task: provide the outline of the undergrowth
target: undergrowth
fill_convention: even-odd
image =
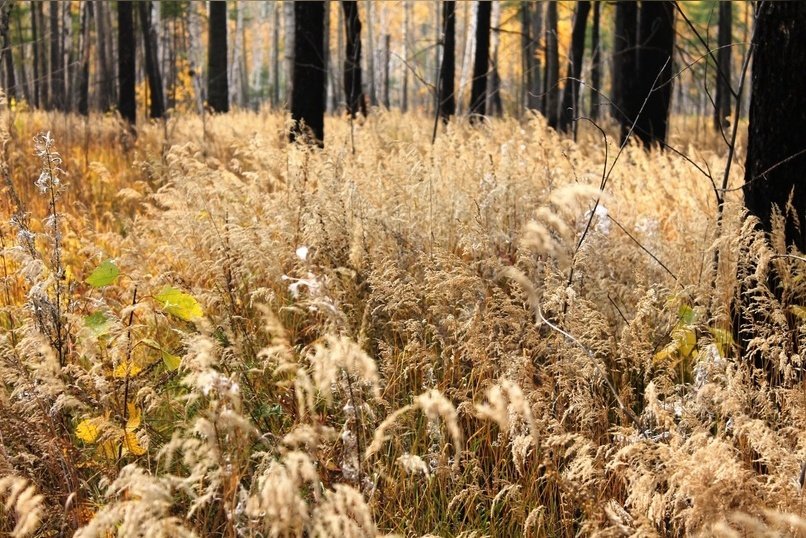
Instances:
[[[79,119],[31,112],[4,119],[0,339],[0,531],[17,536],[332,536],[556,536],[800,534],[806,532],[803,508],[806,402],[800,354],[806,337],[803,257],[787,250],[778,232],[767,242],[743,216],[739,194],[729,194],[718,237],[713,187],[697,168],[679,156],[628,146],[620,156],[585,235],[605,164],[612,164],[619,149],[597,131],[582,131],[578,144],[560,139],[537,116],[526,123],[494,120],[480,127],[453,122],[431,147],[429,119],[381,112],[350,132],[346,121],[328,118],[326,150],[285,144],[286,118],[271,113],[179,118],[141,128],[135,140],[112,118]],[[676,140],[694,162],[715,173],[725,166],[721,152]],[[742,358],[733,340],[735,318],[751,344]],[[739,293],[750,299],[738,319],[732,305]],[[783,291],[773,295],[766,286],[772,275]],[[732,187],[740,184],[741,166],[734,165]]]

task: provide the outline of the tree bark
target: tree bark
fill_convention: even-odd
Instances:
[[[714,111],[714,124],[716,129],[727,127],[731,113],[731,91],[730,87],[731,73],[731,62],[732,50],[731,46],[732,38],[732,5],[731,1],[719,2],[718,44],[717,61],[716,94],[715,99],[716,105]]]
[[[600,118],[601,97],[599,92],[602,92],[601,83],[601,55],[600,32],[600,14],[602,1],[595,0],[593,4],[593,17],[591,37],[591,79],[590,106],[589,115],[592,121],[596,121]]]
[[[543,96],[544,102],[543,106],[548,122],[549,126],[556,129],[559,121],[558,115],[559,111],[559,48],[557,28],[558,24],[557,6],[556,2],[549,2],[547,8],[547,21],[545,37],[546,48],[545,52],[546,58]]]
[[[272,73],[272,85],[271,104],[273,109],[278,108],[280,101],[280,64],[279,60],[280,28],[281,23],[280,10],[280,5],[278,1],[273,5],[272,26],[272,49],[271,53]]]
[[[439,114],[443,122],[447,123],[450,117],[454,115],[456,107],[455,98],[455,14],[456,1],[452,0],[443,0],[442,6],[443,10],[443,54],[441,62],[438,88]]]
[[[291,113],[294,124],[290,136],[291,141],[301,140],[323,146],[324,136],[325,89],[326,75],[324,60],[324,19],[325,7],[323,1],[296,1],[294,5],[295,35],[294,63],[291,106]]]
[[[542,3],[522,2],[520,7],[521,25],[522,68],[523,72],[523,106],[529,110],[536,110],[540,108],[540,94],[542,90],[540,86],[540,61],[537,56],[538,45],[542,28]]]
[[[636,67],[637,54],[635,49],[637,45],[638,11],[638,3],[634,0],[620,0],[616,6],[615,28],[613,50],[612,98],[613,103],[612,114],[617,120],[621,127],[621,143],[625,140],[640,105],[633,89],[637,78]]]
[[[373,0],[366,0],[367,48],[367,75],[370,106],[377,106],[378,102],[377,97],[375,59],[375,44],[374,35],[373,12]]]
[[[139,1],[138,7],[143,39],[145,56],[145,66],[149,86],[150,104],[150,118],[163,118],[165,111],[165,105],[161,73],[159,69],[159,62],[157,54],[157,44],[156,35],[151,22],[151,1]]]
[[[675,2],[671,1],[657,2],[643,2],[641,6],[639,26],[639,43],[637,59],[637,86],[635,94],[638,99],[646,100],[643,111],[638,115],[635,125],[635,132],[639,140],[647,147],[657,143],[665,144],[667,133],[669,107],[673,88],[672,79],[673,68],[672,61],[674,42],[674,24]]]
[[[576,116],[579,115],[578,107],[580,86],[580,80],[584,50],[587,19],[590,8],[590,1],[578,1],[573,25],[571,51],[567,68],[559,125],[559,131],[568,132],[571,128]]]
[[[112,59],[109,53],[111,49],[111,30],[107,24],[107,18],[105,14],[109,7],[103,0],[95,0],[96,46],[98,62],[98,83],[99,106],[101,110],[105,112],[111,109],[116,100],[115,77],[112,65]]]
[[[411,5],[409,0],[403,0],[403,8],[404,12],[403,21],[403,74],[401,102],[401,111],[404,113],[408,111],[409,65],[408,67],[409,45],[409,33]]]
[[[64,66],[62,52],[62,39],[59,13],[60,1],[50,0],[49,5],[50,64],[50,70],[49,74],[50,86],[50,108],[57,110],[65,110],[65,105]]]
[[[117,5],[118,13],[118,69],[119,91],[118,110],[122,117],[132,125],[136,124],[135,79],[136,75],[135,66],[135,38],[133,18],[133,6],[131,1],[120,0]]]
[[[772,230],[773,206],[785,215],[785,232],[787,244],[794,246],[802,253],[806,252],[806,164],[806,79],[803,75],[806,71],[806,2],[767,2],[761,6],[755,29],[748,144],[745,171],[744,197],[748,212],[758,218],[761,226],[767,233]]]
[[[208,38],[208,104],[214,112],[225,113],[229,111],[229,97],[227,65],[227,2],[222,0],[212,0],[210,4]]]
[[[2,60],[5,71],[5,92],[9,98],[18,99],[17,92],[13,58],[11,46],[10,31],[10,13],[13,6],[10,2],[0,7],[0,40],[2,40]]]
[[[42,26],[42,3],[35,0],[31,0],[31,21],[33,49],[33,76],[34,106],[37,108],[44,107],[47,100],[46,93],[47,85],[43,83],[44,73],[46,69],[44,60],[45,54],[43,50],[45,45],[41,40],[44,33]]]
[[[79,114],[85,116],[89,116],[89,90],[90,60],[91,46],[90,42],[91,28],[93,13],[93,3],[88,0],[84,0],[82,8],[81,29],[81,55],[80,64],[77,76],[78,80],[77,89],[76,107]]]
[[[361,52],[361,24],[356,0],[343,0],[342,5],[344,17],[346,40],[346,52],[344,62],[344,87],[347,111],[354,119],[360,111],[366,117],[367,110],[362,87]]]
[[[478,0],[477,5],[476,30],[475,41],[476,42],[474,59],[473,76],[471,88],[470,107],[471,121],[476,121],[486,115],[486,99],[487,79],[489,68],[489,52],[490,28],[492,4],[490,0]]]

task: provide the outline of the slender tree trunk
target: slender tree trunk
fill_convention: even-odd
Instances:
[[[718,46],[717,59],[716,96],[715,95],[716,106],[714,112],[714,124],[716,129],[727,127],[731,113],[731,93],[730,89],[731,71],[732,13],[732,1],[719,2]]]
[[[298,1],[294,3],[295,37],[293,88],[291,103],[291,115],[295,123],[290,135],[292,141],[300,139],[322,146],[324,139],[325,86],[326,76],[324,61],[324,19],[325,7],[323,1]]]
[[[244,68],[245,42],[243,34],[244,29],[243,20],[243,14],[244,2],[235,0],[236,22],[232,50],[231,60],[228,65],[229,69],[228,82],[229,80],[229,102],[242,109],[245,105],[245,70]]]
[[[616,6],[616,14],[613,53],[612,93],[614,106],[612,110],[613,115],[618,121],[621,127],[621,142],[625,140],[641,102],[634,89],[637,76],[636,69],[637,51],[638,5],[635,0],[619,0]]]
[[[10,2],[0,6],[0,41],[2,41],[2,60],[5,71],[5,91],[8,97],[14,99],[18,99],[17,92],[13,58],[11,46],[10,31],[10,13],[13,6]]]
[[[136,122],[135,82],[136,78],[135,61],[135,37],[133,15],[133,6],[131,1],[119,0],[117,5],[118,13],[118,69],[119,91],[118,110],[123,118],[133,126]]]
[[[107,3],[102,0],[95,0],[96,45],[98,64],[97,62],[99,107],[104,112],[108,111],[116,100],[115,82],[116,78],[112,66],[112,59],[108,54],[112,47],[108,43],[111,39],[110,35],[111,31],[107,24],[107,20],[105,14],[109,7]]]
[[[383,79],[384,83],[383,100],[383,104],[386,109],[390,109],[390,73],[391,51],[391,37],[388,33],[384,35],[384,51],[383,64],[384,74]]]
[[[361,23],[359,18],[358,3],[354,0],[343,0],[342,5],[344,16],[346,40],[346,53],[344,63],[344,87],[347,111],[354,119],[359,111],[364,115],[368,114],[362,88],[361,51]]]
[[[34,102],[35,107],[45,106],[46,98],[44,95],[46,85],[42,81],[45,68],[42,59],[44,55],[42,51],[44,47],[41,41],[41,37],[44,32],[41,31],[41,12],[42,6],[40,2],[33,0],[31,2],[31,20],[33,51],[33,80]]]
[[[280,3],[276,1],[273,5],[272,32],[272,50],[271,54],[272,72],[272,85],[271,104],[273,109],[278,108],[280,101],[280,64],[279,60],[280,28],[281,23],[280,10]]]
[[[571,51],[568,62],[559,123],[559,131],[568,132],[579,113],[578,107],[581,71],[583,59],[587,18],[590,8],[590,1],[578,1],[573,25]]]
[[[744,188],[745,204],[751,214],[758,218],[763,229],[769,232],[772,228],[774,206],[785,215],[785,231],[787,243],[806,253],[806,145],[806,79],[803,75],[806,71],[806,2],[767,2],[760,8],[755,30],[752,75],[752,93],[749,118],[749,129]],[[787,206],[791,201],[791,211]]]
[[[252,62],[249,79],[250,97],[250,105],[253,110],[258,110],[263,99],[263,80],[264,60],[265,34],[264,21],[267,19],[269,3],[261,3],[256,6],[260,9],[255,29],[258,35],[253,40]]]
[[[501,4],[499,0],[492,0],[491,17],[490,60],[490,64],[488,74],[486,96],[487,101],[486,108],[487,112],[492,115],[498,117],[502,115],[503,111],[500,92],[501,82],[499,70],[499,29],[501,21]]]
[[[637,92],[633,92],[640,99],[646,99],[643,112],[639,115],[635,124],[635,133],[646,147],[656,143],[665,143],[667,132],[669,107],[672,93],[672,58],[674,43],[674,23],[675,3],[671,1],[643,2],[641,6],[639,26],[639,43],[637,61]]]
[[[531,21],[532,53],[534,56],[534,60],[530,82],[527,106],[531,109],[545,112],[542,105],[543,101],[540,94],[543,92],[542,79],[542,74],[543,68],[540,55],[538,53],[540,50],[541,38],[543,35],[543,13],[544,7],[542,3],[536,3],[533,7]],[[543,46],[543,51],[545,54],[545,46]]]
[[[157,52],[157,38],[151,20],[151,1],[140,1],[138,4],[140,22],[144,47],[145,65],[149,88],[150,104],[150,118],[163,118],[165,111],[165,105],[161,73],[159,69],[159,62]]]
[[[65,95],[62,48],[62,40],[60,20],[60,1],[51,0],[49,3],[49,13],[50,61],[50,108],[57,110],[64,110],[65,106]]]
[[[28,67],[31,62],[18,62],[20,69],[20,84],[22,88],[26,102],[30,104],[32,103],[32,96],[30,84],[30,79],[28,75]],[[17,10],[16,13],[15,22],[17,30],[17,42],[21,44],[20,55],[23,58],[30,58],[28,47],[26,43],[26,39],[23,33],[21,21],[22,17],[21,10]]]
[[[404,12],[403,23],[403,75],[401,103],[401,111],[405,114],[408,110],[409,76],[409,68],[408,64],[409,58],[409,30],[411,14],[411,7],[410,0],[403,0],[403,8]]]
[[[75,102],[71,97],[75,95],[75,91],[71,91],[70,87],[72,82],[76,79],[76,71],[79,64],[76,54],[79,49],[78,44],[75,43],[72,29],[73,25],[73,21],[70,4],[64,4],[61,10],[61,28],[60,32],[61,40],[60,44],[61,60],[61,82],[63,90],[63,105],[62,109],[65,111],[71,111]]]
[[[486,115],[486,99],[487,79],[489,68],[489,52],[490,28],[492,4],[490,0],[479,0],[477,4],[476,31],[476,43],[474,59],[473,76],[471,88],[470,107],[471,121],[476,121]]]
[[[328,94],[330,45],[330,2],[325,0],[324,4],[322,45],[323,49],[322,54],[322,58],[324,69],[324,77],[323,94],[324,112],[327,112],[327,100]]]
[[[549,2],[547,8],[547,22],[545,35],[546,59],[543,96],[544,102],[543,106],[548,122],[549,126],[556,129],[559,121],[559,62],[558,21],[557,6],[556,2]]]
[[[373,15],[374,11],[373,6],[373,0],[366,0],[367,50],[367,73],[370,105],[374,107],[378,104],[376,83],[375,48],[374,32]]]
[[[539,60],[536,55],[542,27],[542,18],[541,11],[543,7],[541,3],[536,3],[525,1],[520,5],[521,27],[522,71],[523,75],[522,80],[523,95],[522,106],[529,110],[535,110],[540,108],[540,69]]]
[[[344,32],[341,31],[344,26],[344,21],[343,10],[336,8],[337,18],[337,25],[336,30],[337,40],[335,60],[330,62],[331,80],[333,93],[331,107],[333,112],[338,111],[343,100],[342,98],[344,53]]]
[[[81,29],[81,59],[77,79],[78,77],[76,107],[79,114],[85,116],[89,116],[89,85],[91,46],[91,29],[93,13],[93,2],[88,0],[84,0],[82,8]]]
[[[601,0],[595,0],[593,4],[593,23],[591,37],[591,79],[590,106],[589,115],[592,121],[597,121],[600,116],[601,96],[599,92],[602,92],[601,83],[601,55],[600,32],[600,13],[602,4]]]
[[[284,10],[285,53],[286,69],[285,75],[286,75],[284,87],[285,87],[285,102],[289,106],[293,88],[292,86],[294,67],[295,35],[294,8],[294,0],[283,0]]]
[[[229,94],[227,68],[227,2],[220,0],[212,0],[210,4],[208,40],[209,38],[208,53],[208,104],[214,112],[225,113],[229,111]]]
[[[450,117],[455,114],[455,89],[454,85],[455,69],[455,12],[456,2],[452,0],[443,0],[442,6],[443,10],[443,56],[441,62],[438,90],[439,100],[439,114],[443,122],[447,123]]]

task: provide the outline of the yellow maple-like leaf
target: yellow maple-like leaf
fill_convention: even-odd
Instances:
[[[84,442],[90,444],[94,443],[97,439],[100,433],[97,423],[98,419],[86,419],[82,421],[76,426],[75,433],[78,438]]]
[[[113,370],[113,377],[118,378],[132,377],[136,376],[137,374],[141,372],[143,368],[139,365],[134,362],[122,362]]]

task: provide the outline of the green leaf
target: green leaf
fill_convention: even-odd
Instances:
[[[111,326],[111,320],[101,311],[96,311],[84,318],[84,322],[87,327],[93,331],[96,336],[102,336],[108,334]]]
[[[686,305],[681,305],[678,314],[680,319],[684,324],[689,325],[693,324],[696,318],[696,315],[694,311],[690,306]]]
[[[112,260],[106,260],[97,267],[95,269],[86,280],[87,283],[96,288],[107,286],[116,282],[120,274],[120,270],[114,263]]]
[[[168,352],[163,349],[161,352],[163,363],[164,361],[165,366],[168,371],[173,371],[179,368],[181,361],[181,357],[172,354]]]
[[[203,311],[201,307],[194,297],[170,286],[166,286],[155,298],[162,306],[166,312],[179,318],[186,321],[192,321],[203,316]]]

